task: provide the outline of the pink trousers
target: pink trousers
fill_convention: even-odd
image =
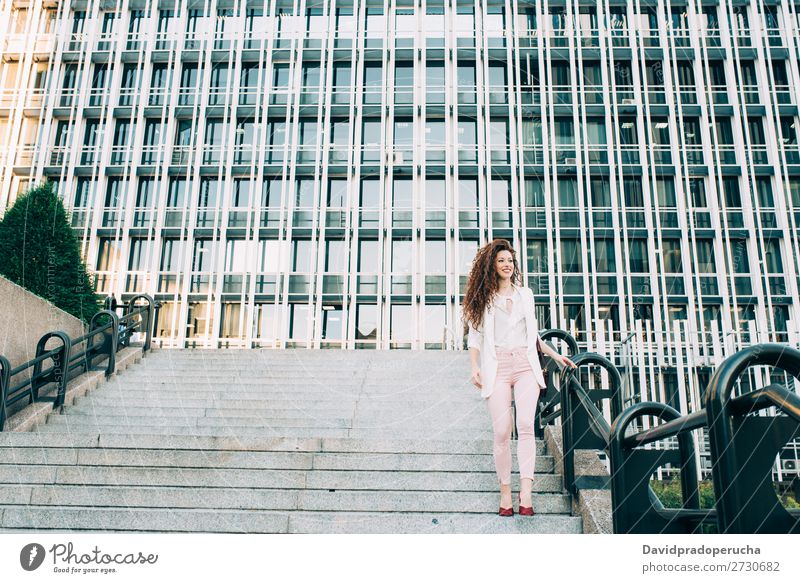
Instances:
[[[511,479],[512,458],[510,448],[510,442],[512,426],[512,386],[514,393],[514,400],[516,407],[516,421],[518,437],[517,454],[521,478],[534,478],[536,447],[534,436],[534,419],[540,388],[527,357],[526,346],[512,349],[497,348],[498,367],[493,390],[487,400],[492,422],[494,437],[493,455],[499,484],[510,485]]]

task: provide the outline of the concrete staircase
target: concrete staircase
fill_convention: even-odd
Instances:
[[[89,530],[171,532],[548,533],[581,533],[581,518],[570,516],[570,503],[543,443],[539,440],[533,498],[535,517],[502,518],[496,515],[499,497],[492,458],[491,426],[485,404],[468,381],[468,354],[436,351],[338,351],[282,350],[236,351],[162,350],[151,353],[139,364],[66,407],[64,414],[50,413],[47,423],[30,432],[0,434],[0,530]],[[518,490],[517,464],[514,460],[514,492]]]

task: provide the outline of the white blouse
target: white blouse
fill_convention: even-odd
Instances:
[[[503,296],[498,293],[492,303],[495,310],[494,324],[495,348],[514,348],[527,346],[527,332],[522,294],[517,287],[512,285],[514,292],[509,296]],[[477,332],[470,323],[468,335],[468,348],[474,347],[480,349],[482,344],[482,332]]]

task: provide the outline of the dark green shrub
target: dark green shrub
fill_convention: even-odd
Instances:
[[[6,212],[0,225],[0,274],[69,313],[87,322],[100,309],[99,298],[94,292],[93,286],[81,257],[79,244],[67,220],[66,212],[51,183],[45,182],[20,196]]]
[[[650,484],[654,491],[665,507],[672,508],[681,508],[681,491],[679,478],[666,481],[651,480]],[[715,501],[715,496],[713,488],[713,483],[710,479],[699,482],[700,508],[712,508]],[[790,509],[800,508],[800,503],[794,498],[793,494],[789,491],[782,493],[779,490],[777,485],[775,485],[776,493],[783,506]]]
[[[665,507],[670,508],[680,508],[682,504],[681,487],[679,478],[666,481],[660,481],[652,480],[650,484],[657,496]],[[700,508],[713,508],[715,500],[713,486],[713,482],[709,480],[703,480],[699,484]]]

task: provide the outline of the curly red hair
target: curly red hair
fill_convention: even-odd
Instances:
[[[474,259],[464,294],[462,320],[465,326],[471,325],[478,331],[482,324],[485,307],[492,301],[498,289],[498,277],[495,265],[497,254],[502,251],[509,251],[512,256],[514,268],[511,278],[513,284],[522,285],[522,279],[515,251],[507,239],[495,239],[478,250]]]

